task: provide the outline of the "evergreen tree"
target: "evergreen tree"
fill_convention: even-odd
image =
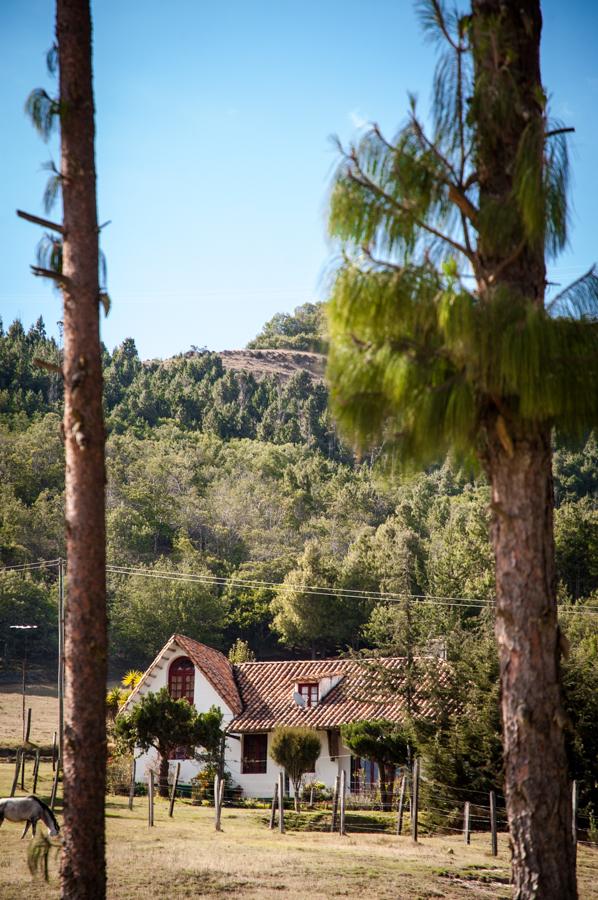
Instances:
[[[95,135],[91,40],[92,28],[89,0],[56,0],[56,43],[48,56],[48,68],[59,73],[59,96],[53,99],[42,89],[33,90],[25,105],[38,132],[47,139],[54,127],[60,125],[60,169],[50,178],[45,197],[47,209],[61,189],[63,205],[63,224],[51,226],[52,234],[46,234],[38,246],[38,266],[33,267],[34,274],[49,278],[62,289],[64,314],[64,358],[58,370],[64,381],[65,507],[68,574],[65,625],[65,715],[64,746],[61,751],[64,775],[65,823],[60,886],[65,897],[104,898],[106,888],[105,839],[106,728],[105,713],[105,689],[107,673],[107,631],[105,569],[105,436],[102,403],[102,351],[99,336],[99,307],[109,308],[109,300],[102,287],[96,195]],[[30,344],[43,341],[45,335],[40,323],[29,335]]]
[[[413,100],[408,120],[392,142],[375,126],[343,154],[332,195],[330,229],[343,244],[344,258],[337,275],[329,315],[331,342],[329,369],[333,404],[340,423],[364,447],[378,442],[406,464],[425,465],[451,451],[466,461],[477,455],[491,483],[497,602],[496,634],[499,642],[508,816],[513,843],[513,876],[518,896],[576,897],[570,797],[563,733],[565,723],[559,681],[559,635],[556,616],[551,441],[552,427],[579,434],[598,421],[598,279],[593,270],[547,304],[545,255],[554,256],[565,245],[567,217],[567,161],[564,129],[550,120],[538,65],[542,19],[539,1],[472,0],[471,15],[446,12],[440,0],[426,0],[420,6],[425,30],[442,52],[434,84],[435,97],[432,135],[427,134]]]

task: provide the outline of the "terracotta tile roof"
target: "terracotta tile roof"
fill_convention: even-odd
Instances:
[[[179,634],[174,634],[171,640],[184,650],[194,664],[198,667],[235,715],[240,715],[243,707],[233,672],[233,667],[227,658],[220,652],[206,645]]]
[[[302,725],[324,729],[337,727],[345,723],[370,718],[386,718],[397,723],[405,718],[406,702],[401,686],[405,684],[406,658],[386,658],[359,662],[351,659],[304,661],[259,662],[236,664],[234,670],[244,709],[229,723],[227,730],[231,732],[248,732],[267,731],[278,725]],[[440,659],[426,658],[419,684],[414,691],[414,699],[421,714],[433,713],[433,701],[430,697],[431,684],[446,681],[447,664]],[[322,678],[333,678],[340,675],[341,679],[323,698],[317,706],[299,707],[292,696],[298,682]]]

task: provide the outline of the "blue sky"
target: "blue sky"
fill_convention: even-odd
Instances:
[[[423,43],[411,0],[302,0],[222,0],[218,4],[195,0],[99,0],[93,4],[99,221],[112,220],[103,235],[113,309],[102,325],[102,337],[110,348],[132,335],[143,357],[168,356],[200,344],[215,350],[242,347],[276,311],[289,311],[304,301],[325,298],[325,275],[332,251],[326,240],[326,197],[336,156],[328,137],[335,133],[346,141],[363,121],[375,120],[391,135],[405,114],[407,90],[427,101],[433,66],[432,49]],[[5,323],[19,315],[27,326],[42,313],[51,332],[60,316],[60,298],[28,273],[39,229],[15,218],[16,207],[40,213],[45,176],[40,165],[57,151],[39,140],[23,113],[23,102],[32,87],[52,85],[45,72],[45,52],[53,40],[53,3],[48,0],[1,0],[0,5],[1,134],[0,229],[3,262],[0,279],[0,312]],[[554,266],[551,278],[564,283],[598,260],[594,220],[598,197],[598,53],[598,4],[582,0],[545,0],[544,13],[543,75],[555,115],[577,129],[571,143],[573,172],[571,247]]]

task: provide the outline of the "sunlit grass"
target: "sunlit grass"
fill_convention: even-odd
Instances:
[[[246,898],[311,898],[352,897],[377,898],[509,898],[509,856],[507,835],[499,835],[499,858],[491,857],[488,834],[474,835],[472,846],[466,847],[460,835],[423,837],[416,846],[407,835],[351,833],[344,837],[326,832],[289,831],[282,835],[266,828],[267,811],[224,807],[221,833],[215,833],[213,810],[177,800],[174,818],[169,820],[167,802],[156,798],[154,829],[147,826],[147,798],[135,798],[133,811],[128,810],[126,797],[108,796],[106,803],[109,889],[110,900],[143,900],[166,897],[238,896]],[[56,859],[50,862],[50,885],[31,878],[27,866],[28,839],[20,841],[21,826],[5,822],[0,831],[0,897],[5,900],[52,900],[59,897]],[[594,885],[598,882],[598,852],[579,847],[581,900],[597,896]],[[49,761],[42,764],[37,794],[49,799],[53,777]],[[0,796],[8,795],[15,767],[6,761],[0,763]],[[31,770],[28,766],[25,793],[31,792]],[[59,802],[57,810],[59,821],[63,821]]]

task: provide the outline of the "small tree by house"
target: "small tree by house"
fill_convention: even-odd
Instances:
[[[149,693],[136,704],[130,713],[119,716],[116,721],[115,730],[116,738],[130,748],[137,746],[146,751],[152,748],[156,749],[160,757],[159,776],[159,794],[163,797],[168,797],[168,780],[169,758],[176,750],[183,748],[192,755],[195,747],[201,746],[210,754],[217,754],[222,744],[222,712],[214,706],[206,713],[200,713],[185,699],[174,700],[165,687],[156,693]]]
[[[278,727],[273,731],[270,753],[272,759],[286,771],[293,785],[294,793],[295,810],[299,813],[300,807],[299,799],[302,779],[306,773],[314,771],[316,762],[321,752],[321,746],[319,737],[313,729],[298,727]]]
[[[238,637],[229,650],[228,654],[228,658],[231,663],[235,664],[255,661],[256,657],[255,652],[250,647],[248,642]]]
[[[403,728],[385,719],[379,719],[350,723],[341,727],[342,740],[349,750],[357,756],[370,760],[378,765],[381,803],[383,810],[388,811],[392,808],[395,770],[397,766],[406,764],[409,756],[409,743]]]

